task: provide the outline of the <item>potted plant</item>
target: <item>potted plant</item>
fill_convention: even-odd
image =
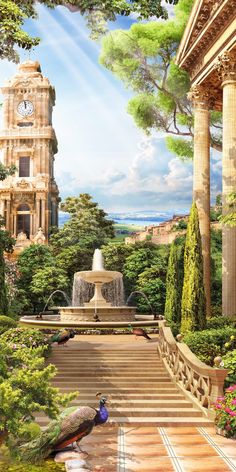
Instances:
[[[217,398],[217,401],[213,405],[213,407],[216,412],[215,422],[216,428],[216,432],[228,438],[236,438],[236,384],[229,387],[225,390],[225,396]]]

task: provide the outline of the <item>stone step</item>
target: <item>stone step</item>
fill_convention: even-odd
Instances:
[[[157,350],[145,350],[141,351],[139,348],[137,351],[132,350],[124,351],[98,351],[100,350],[94,351],[89,351],[62,349],[60,347],[60,351],[56,352],[54,348],[51,357],[54,358],[58,358],[61,356],[69,358],[70,357],[87,359],[98,358],[125,358],[129,355],[129,358],[156,358],[161,359]]]
[[[177,401],[172,399],[165,400],[161,399],[146,399],[145,402],[141,399],[119,399],[121,398],[115,399],[112,396],[112,407],[117,407],[121,406],[123,409],[123,406],[128,408],[132,407],[133,408],[138,408],[145,405],[145,408],[157,408],[157,407],[162,409],[167,408],[165,409],[172,408],[194,408],[191,402],[187,400],[179,399]],[[97,408],[98,404],[97,400],[92,401],[87,398],[81,399],[79,395],[79,400],[72,401],[71,404],[72,406],[81,405],[88,405]]]
[[[166,372],[161,372],[155,373],[149,372],[145,373],[135,372],[121,372],[117,373],[112,370],[109,376],[109,372],[80,372],[81,371],[75,372],[69,372],[65,371],[65,373],[61,373],[56,376],[56,379],[61,380],[69,378],[73,381],[75,377],[80,378],[84,380],[89,379],[91,380],[91,377],[95,379],[105,379],[103,380],[109,379],[113,380],[114,379],[122,380],[127,378],[131,380],[139,378],[141,379],[152,380],[150,379],[158,380],[171,379]]]
[[[112,387],[121,388],[140,388],[142,385],[145,389],[163,387],[164,387],[166,383],[170,387],[171,383],[169,379],[164,379],[160,382],[156,381],[149,382],[144,380],[137,382],[117,381],[115,380],[111,382],[110,380],[106,381],[98,380],[91,381],[91,378],[90,381],[81,381],[81,380],[69,382],[62,382],[55,380],[51,383],[54,387],[67,388],[72,390],[75,389],[81,390],[81,387],[85,387],[88,389],[94,387],[98,390],[106,388],[108,389]]]
[[[205,417],[197,417],[189,415],[188,417],[177,417],[171,416],[167,417],[153,416],[148,417],[146,416],[122,416],[114,416],[110,418],[108,424],[113,425],[127,425],[127,423],[130,427],[141,426],[139,425],[146,426],[164,427],[173,426],[193,426],[197,427],[204,426],[208,426],[212,424],[210,420]],[[36,418],[37,423],[44,429],[48,423],[47,419],[43,418]],[[104,429],[105,427],[108,425],[104,425]]]
[[[158,362],[154,359],[136,359],[132,360],[128,359],[122,361],[119,359],[96,359],[96,362],[92,360],[73,359],[50,359],[50,364],[53,364],[67,367],[68,365],[77,366],[77,365],[82,366],[86,366],[97,367],[106,365],[108,367],[113,365],[118,367],[127,366],[134,366],[138,367],[143,366],[143,367],[148,366],[163,367],[163,362]]]
[[[108,386],[103,386],[102,391],[103,395],[112,395],[113,392],[117,393],[117,392],[131,395],[136,394],[144,394],[142,395],[151,394],[155,394],[153,395],[160,394],[165,395],[168,393],[178,393],[178,390],[170,386],[166,387],[144,387],[140,388],[138,387],[134,388],[128,387],[120,387],[118,391],[118,389],[111,385],[106,385]],[[93,386],[89,387],[89,392],[95,395],[100,390],[98,386]],[[60,387],[61,392],[65,393],[73,391],[72,387]],[[83,386],[78,389],[79,394],[87,394],[88,388]]]
[[[122,371],[119,369],[114,368],[104,369],[100,368],[95,370],[91,368],[84,369],[76,368],[72,368],[68,367],[68,369],[60,369],[58,373],[57,372],[57,377],[61,376],[79,375],[83,376],[86,375],[98,375],[96,376],[104,375],[108,375],[112,374],[113,376],[116,375],[130,375],[141,376],[139,377],[146,375],[146,374],[154,376],[168,376],[167,372],[163,369],[159,370],[149,368],[145,369],[145,373],[136,368],[131,369],[122,369]]]
[[[144,403],[143,400],[148,400],[161,401],[161,402],[166,401],[167,403],[173,400],[174,401],[178,400],[182,401],[186,401],[185,397],[181,394],[159,393],[143,393],[143,391],[140,393],[131,393],[127,394],[117,393],[112,393],[108,396],[112,398],[112,403],[118,401],[121,403],[124,402],[135,402],[136,400]],[[81,403],[81,400],[86,402],[94,400],[96,392],[92,393],[88,393],[87,390],[81,391],[80,389],[78,396],[78,400],[74,400],[71,402],[75,405]],[[103,392],[104,396],[106,394]]]

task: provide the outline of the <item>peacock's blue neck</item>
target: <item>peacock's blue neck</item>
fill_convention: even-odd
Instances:
[[[105,423],[107,421],[109,414],[108,416],[108,412],[105,406],[103,404],[99,409],[95,418],[95,423],[96,425]]]

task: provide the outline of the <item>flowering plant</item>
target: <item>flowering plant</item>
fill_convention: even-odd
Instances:
[[[213,407],[216,412],[215,423],[217,427],[224,431],[225,436],[229,438],[236,437],[236,384],[229,387],[225,390],[225,394],[223,397],[219,397],[215,403],[213,403]]]

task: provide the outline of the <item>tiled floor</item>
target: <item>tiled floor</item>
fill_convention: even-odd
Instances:
[[[92,468],[93,472],[223,472],[236,471],[236,441],[216,435],[213,427],[200,428],[196,427],[156,427],[118,426],[108,425],[101,430],[97,428],[92,434],[83,440],[83,448],[89,453],[88,462]]]

